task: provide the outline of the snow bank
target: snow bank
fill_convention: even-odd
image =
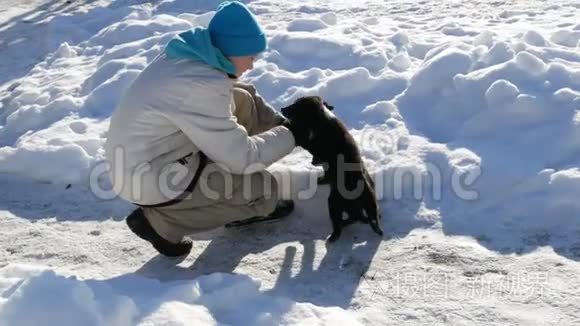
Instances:
[[[102,148],[109,118],[123,91],[161,50],[164,44],[177,32],[192,27],[191,23],[183,19],[164,14],[153,15],[151,7],[145,5],[120,9],[121,15],[111,8],[95,8],[93,13],[76,16],[59,16],[54,18],[51,26],[55,31],[75,23],[79,25],[74,28],[87,32],[85,40],[76,44],[64,42],[43,61],[36,65],[27,76],[16,83],[14,88],[3,101],[3,109],[0,113],[0,167],[1,173],[15,173],[43,181],[62,183],[85,183],[91,167],[104,158]],[[58,39],[60,34],[53,34],[47,36]],[[109,17],[108,24],[103,23],[104,17]],[[104,13],[115,11],[113,15]]]
[[[565,46],[574,48],[579,46],[580,38],[580,30],[559,30],[552,34],[550,38],[551,41],[557,44]]]
[[[10,265],[0,270],[0,325],[105,325],[109,326],[142,325],[361,325],[351,314],[339,308],[328,308],[318,307],[308,303],[299,303],[280,297],[273,297],[259,291],[259,282],[246,276],[217,273],[203,276],[191,281],[176,281],[164,283],[134,275],[127,275],[105,281],[91,280],[80,280],[75,277],[66,277],[48,268],[19,265]]]
[[[297,19],[290,22],[287,27],[287,31],[298,31],[311,32],[322,29],[326,28],[328,26],[322,20],[318,19],[308,19]]]
[[[543,230],[561,235],[580,231],[580,205],[571,202],[575,195],[570,189],[579,187],[576,166],[580,163],[576,147],[580,126],[576,119],[580,105],[578,76],[580,71],[551,58],[553,53],[542,47],[550,45],[539,32],[530,31],[522,36],[525,42],[535,47],[529,48],[521,43],[494,42],[489,48],[470,52],[459,51],[452,46],[439,52],[424,63],[410,79],[408,88],[392,102],[410,131],[423,136],[432,142],[445,144],[447,148],[437,155],[448,156],[459,149],[468,150],[471,164],[480,169],[481,175],[471,187],[479,194],[473,202],[458,199],[457,192],[450,188],[443,190],[450,193],[442,203],[430,203],[440,211],[444,224],[452,233],[484,234],[495,233],[503,227],[526,231]],[[435,151],[429,150],[422,160],[439,166],[439,172],[454,171],[464,168],[465,161],[457,166],[450,158],[432,161]]]
[[[387,62],[385,54],[380,51],[368,51],[360,44],[349,39],[318,36],[311,33],[296,32],[292,33],[280,33],[273,35],[269,41],[270,55],[266,55],[265,59],[270,62],[274,63],[285,70],[295,72],[316,67],[323,69],[341,70],[362,66],[373,72],[378,71],[384,68]]]

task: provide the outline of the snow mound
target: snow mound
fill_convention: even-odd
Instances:
[[[246,276],[218,273],[203,276],[191,281],[176,281],[164,283],[134,275],[127,275],[105,281],[91,280],[80,280],[75,277],[66,277],[48,268],[19,265],[10,265],[0,270],[0,325],[104,325],[110,326],[139,325],[321,325],[361,325],[351,314],[340,308],[325,308],[306,303],[299,303],[280,297],[273,297],[259,291],[259,282]]]
[[[426,204],[430,207],[438,207],[444,219],[444,227],[453,233],[483,234],[498,233],[498,228],[511,228],[531,232],[542,230],[560,235],[578,232],[580,224],[577,218],[580,205],[570,202],[574,196],[569,190],[579,186],[577,176],[577,150],[580,127],[576,119],[580,103],[578,78],[580,71],[551,59],[553,53],[502,42],[493,44],[486,52],[464,52],[452,47],[440,51],[423,64],[411,79],[405,92],[392,101],[411,133],[422,135],[432,142],[445,144],[448,148],[439,153],[449,158],[432,161],[436,153],[430,149],[423,160],[439,166],[444,176],[449,167],[453,171],[461,171],[464,163],[455,164],[448,154],[463,148],[473,156],[471,165],[479,166],[481,175],[471,187],[478,194],[476,202],[458,200],[456,192],[442,201],[444,205]],[[536,32],[530,32],[525,35],[526,42],[538,46],[547,45],[547,41]],[[534,201],[529,198],[543,198]]]
[[[553,33],[550,39],[553,42],[557,44],[569,47],[578,47],[580,44],[580,30],[560,30]]]
[[[311,32],[322,29],[326,28],[327,26],[322,20],[316,19],[298,19],[291,21],[288,25],[287,30],[290,31],[297,32],[295,31]]]
[[[122,9],[125,19],[115,15],[110,16],[111,24],[89,35],[87,39],[75,45],[65,42],[32,69],[28,75],[15,84],[15,88],[3,100],[3,109],[0,113],[0,172],[18,174],[38,180],[60,183],[85,183],[91,167],[104,158],[102,148],[109,118],[124,90],[159,52],[175,33],[193,26],[187,20],[163,14],[154,15],[148,6],[139,6],[127,13],[128,8]],[[77,22],[88,30],[104,24],[100,16],[97,25],[94,20],[83,21],[60,16],[53,19],[52,27],[57,30],[70,25],[70,20]],[[111,9],[94,9],[100,13]]]
[[[276,64],[283,69],[294,72],[316,67],[323,69],[341,70],[359,66],[364,67],[371,71],[378,71],[384,68],[387,62],[385,54],[380,51],[367,51],[359,44],[348,39],[342,39],[320,36],[311,33],[297,32],[291,33],[280,33],[273,35],[269,42],[269,47],[273,50],[273,54],[265,59]]]

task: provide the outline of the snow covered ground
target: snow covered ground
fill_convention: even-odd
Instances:
[[[325,205],[326,188],[321,188],[308,199],[299,200],[295,214],[283,222],[232,230],[221,229],[194,236],[194,251],[182,261],[164,258],[128,231],[122,220],[133,207],[94,190],[108,185],[101,171],[108,119],[123,90],[176,32],[207,23],[219,0],[97,1],[0,1],[0,325],[131,325],[278,325],[348,325],[499,324],[503,325],[580,324],[580,121],[580,1],[446,1],[312,0],[297,2],[266,0],[247,1],[267,30],[271,45],[244,80],[255,83],[262,95],[278,108],[303,95],[319,94],[335,106],[336,114],[349,125],[380,188],[385,236],[379,240],[365,225],[349,227],[337,244],[325,245],[330,228]],[[292,172],[284,196],[298,198],[317,170],[309,164],[309,155],[299,149],[271,167],[278,174]]]

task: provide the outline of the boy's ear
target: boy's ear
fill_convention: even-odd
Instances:
[[[328,110],[332,111],[334,108],[335,107],[331,105],[324,101],[323,100],[323,104]]]

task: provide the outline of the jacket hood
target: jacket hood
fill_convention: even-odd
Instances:
[[[225,57],[221,51],[212,44],[209,30],[201,27],[196,28],[180,33],[177,37],[171,40],[166,47],[165,51],[169,58],[176,59],[181,59],[185,58],[197,61],[202,61],[211,66],[228,74],[235,75],[236,69],[232,62]]]

